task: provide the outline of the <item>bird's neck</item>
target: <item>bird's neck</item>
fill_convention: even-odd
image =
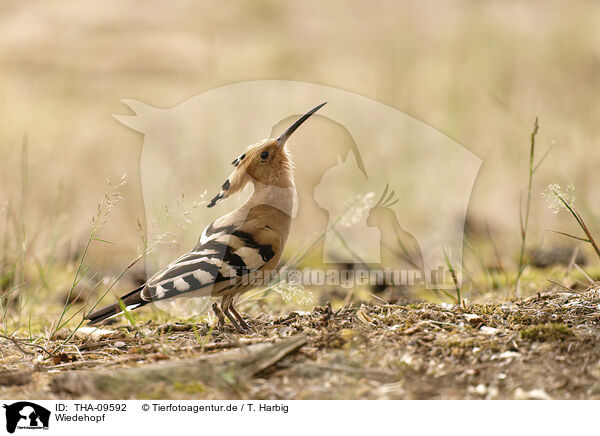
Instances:
[[[291,184],[287,187],[279,187],[272,185],[265,185],[255,181],[253,182],[254,190],[252,194],[244,206],[251,208],[260,205],[268,205],[276,208],[280,210],[291,217],[293,216],[297,198],[296,188],[292,178]]]

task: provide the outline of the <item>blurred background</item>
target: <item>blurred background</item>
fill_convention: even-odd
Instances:
[[[143,136],[116,121],[111,114],[132,114],[119,100],[130,97],[159,108],[170,108],[201,92],[239,81],[277,79],[310,82],[346,90],[381,102],[420,120],[467,148],[482,160],[467,214],[468,233],[495,244],[482,244],[481,250],[489,254],[494,245],[500,255],[486,257],[486,262],[515,268],[520,244],[519,221],[520,198],[526,194],[530,136],[536,116],[541,127],[536,142],[538,158],[552,145],[551,151],[534,176],[528,248],[574,243],[546,229],[580,232],[567,212],[553,214],[539,194],[547,184],[573,185],[576,204],[593,231],[597,228],[600,205],[596,200],[600,154],[597,150],[600,113],[600,9],[594,1],[565,5],[560,1],[532,2],[423,1],[418,3],[317,1],[291,2],[259,1],[218,4],[201,1],[141,2],[123,1],[83,2],[60,1],[0,2],[0,221],[4,290],[28,275],[30,283],[44,276],[48,256],[67,265],[80,257],[99,204],[109,190],[107,179],[118,185],[124,173],[128,182],[118,188],[121,199],[96,237],[112,242],[91,244],[86,263],[93,264],[98,278],[117,274],[138,254],[145,222],[139,170]],[[57,286],[73,274],[72,266],[45,278]],[[127,275],[144,272],[141,263]]]

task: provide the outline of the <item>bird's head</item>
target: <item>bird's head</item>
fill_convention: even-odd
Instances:
[[[206,207],[212,207],[218,202],[241,190],[250,182],[268,186],[274,186],[280,188],[287,188],[293,186],[293,164],[290,153],[285,146],[289,138],[297,128],[326,103],[322,103],[303,115],[277,138],[268,138],[248,147],[240,156],[233,160],[232,164],[235,168],[233,172],[223,184],[220,191],[210,202]]]

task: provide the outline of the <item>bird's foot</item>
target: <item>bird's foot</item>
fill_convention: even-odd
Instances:
[[[247,328],[243,328],[237,321],[233,315],[228,311],[224,311],[225,315],[228,318],[232,325],[238,332],[243,333],[247,333]],[[247,326],[246,322],[243,323]]]
[[[241,317],[240,316],[239,321],[240,325],[243,329],[247,331],[251,330],[251,326]]]
[[[219,329],[223,329],[225,325],[225,318],[223,312],[216,302],[212,305],[212,307],[213,311],[218,320],[217,324],[217,328]]]
[[[249,325],[243,320],[240,315],[235,312],[237,316],[232,315],[228,310],[224,310],[215,302],[212,306],[213,311],[218,319],[217,326],[218,330],[223,330],[225,327],[225,316],[230,321],[235,330],[241,333],[247,333],[250,329]],[[237,317],[240,321],[240,324],[236,319]]]
[[[240,326],[246,331],[251,330],[250,326],[239,313],[234,307],[232,304],[229,309],[229,310],[235,317],[238,321]]]

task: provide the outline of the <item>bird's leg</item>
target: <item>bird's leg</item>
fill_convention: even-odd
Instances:
[[[233,315],[231,314],[230,309],[232,301],[232,297],[228,296],[229,297],[224,297],[221,304],[221,310],[230,321],[234,328],[239,332],[245,333],[247,331],[241,327],[238,323]]]
[[[233,302],[233,300],[229,308],[231,313],[236,317],[240,324],[242,328],[243,328],[249,331],[250,327],[248,324],[235,308]]]
[[[233,326],[237,331],[242,333],[246,333],[246,330],[240,326],[233,315],[227,310],[228,311],[224,311],[225,315],[230,321]]]
[[[223,312],[216,302],[212,305],[213,312],[214,310],[215,315],[218,319],[218,321],[217,325],[219,329],[223,328],[225,324],[225,321]]]

